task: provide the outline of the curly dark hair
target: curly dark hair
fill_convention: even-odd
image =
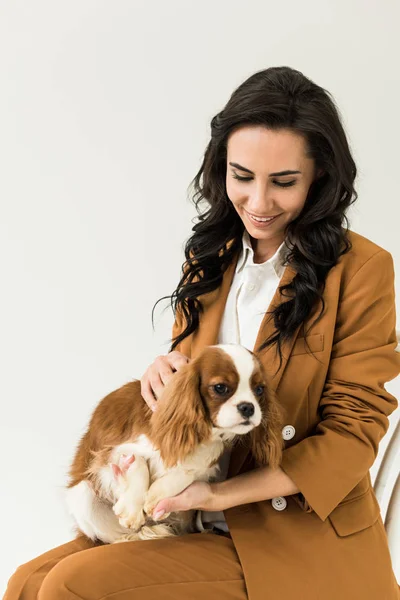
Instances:
[[[192,228],[193,234],[186,242],[184,251],[186,259],[181,268],[182,275],[177,287],[171,296],[164,296],[157,301],[170,298],[175,317],[178,310],[186,319],[186,327],[172,342],[169,353],[186,337],[196,330],[199,324],[199,315],[204,309],[198,297],[219,287],[225,270],[241,250],[244,225],[226,193],[227,143],[229,135],[240,126],[259,125],[275,131],[287,129],[304,137],[307,157],[314,159],[316,171],[321,168],[324,174],[311,183],[302,212],[287,225],[285,232],[290,251],[285,262],[295,268],[296,274],[290,284],[279,288],[280,292],[290,299],[282,303],[272,311],[276,331],[255,350],[259,352],[276,341],[281,362],[281,342],[290,338],[298,326],[303,324],[317,302],[321,301],[322,307],[316,323],[324,311],[323,293],[326,277],[330,269],[337,264],[339,257],[351,249],[351,243],[347,236],[349,225],[345,212],[358,197],[353,185],[357,171],[342,124],[339,111],[330,93],[293,68],[283,66],[267,68],[252,75],[235,90],[225,106],[211,121],[211,137],[199,171],[191,183],[195,187],[194,203],[199,214],[198,221]],[[198,204],[204,199],[209,205],[202,215]]]

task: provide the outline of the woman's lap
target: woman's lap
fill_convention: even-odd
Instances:
[[[190,598],[194,600],[202,598],[226,600],[247,600],[246,588],[240,563],[233,543],[230,538],[213,534],[194,533],[174,538],[128,542],[116,544],[95,546],[84,538],[79,538],[51,550],[19,567],[10,580],[4,600],[133,600],[137,598],[145,600]]]

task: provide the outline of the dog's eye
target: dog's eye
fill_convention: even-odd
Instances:
[[[257,396],[261,396],[264,392],[265,386],[263,385],[259,385],[255,388],[255,392]]]
[[[228,386],[227,386],[224,384],[215,384],[213,387],[213,388],[217,394],[223,395],[227,393],[229,390]]]

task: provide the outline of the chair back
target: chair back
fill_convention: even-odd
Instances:
[[[397,580],[400,584],[400,418],[382,457],[381,463],[374,482],[374,491],[382,512],[384,495],[389,498],[384,524],[388,540],[393,567]],[[398,343],[395,351],[400,352],[400,330],[396,330]]]

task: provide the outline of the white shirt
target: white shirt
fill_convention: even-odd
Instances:
[[[218,344],[233,343],[240,344],[253,352],[258,332],[265,313],[269,308],[270,304],[285,269],[284,262],[289,249],[284,240],[271,258],[262,263],[254,263],[254,253],[248,232],[245,228],[242,238],[242,250],[238,260],[225,308],[218,337]],[[199,531],[216,527],[226,532],[229,530],[222,511],[204,511],[198,510],[196,516],[196,526]],[[222,481],[226,479],[229,463],[230,451],[228,448],[219,459],[220,472],[217,480]]]

